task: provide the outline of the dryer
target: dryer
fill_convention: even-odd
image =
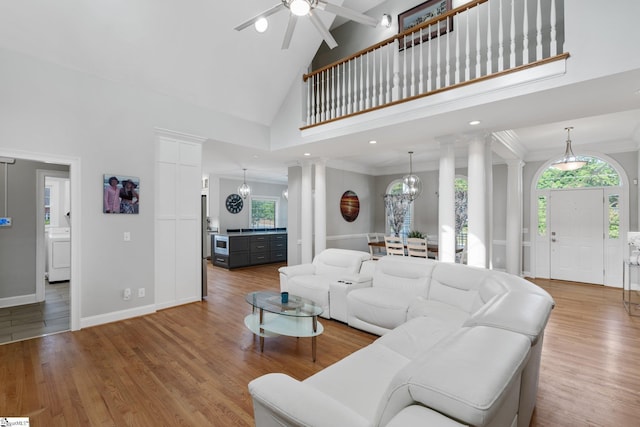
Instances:
[[[70,280],[70,266],[71,262],[70,239],[70,227],[53,227],[48,230],[47,237],[47,277],[49,282],[67,281]]]

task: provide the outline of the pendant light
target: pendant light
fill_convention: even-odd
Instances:
[[[586,165],[586,161],[580,159],[574,155],[571,145],[570,132],[574,127],[566,127],[567,135],[565,154],[561,160],[555,162],[550,166],[556,169],[563,171],[570,171],[579,169]]]
[[[413,174],[412,169],[412,159],[413,151],[409,151],[410,159],[410,167],[409,174],[403,177],[403,183],[405,188],[404,192],[409,195],[410,201],[414,200],[421,194],[422,190],[422,183],[419,177]]]
[[[249,186],[246,182],[246,168],[244,168],[243,171],[244,175],[244,179],[243,184],[238,187],[238,194],[244,199],[246,199],[250,194],[251,190]]]

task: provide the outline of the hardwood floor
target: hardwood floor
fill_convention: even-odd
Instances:
[[[151,315],[81,330],[0,345],[0,416],[29,416],[32,426],[204,426],[253,426],[252,406],[246,383],[267,372],[283,372],[299,379],[303,379],[373,341],[377,337],[337,322],[320,319],[326,330],[318,339],[318,361],[312,363],[310,339],[279,337],[265,339],[265,353],[260,353],[258,340],[244,326],[243,319],[252,309],[243,299],[246,292],[263,289],[278,289],[278,264],[231,271],[209,266],[209,295],[206,301],[164,310]],[[621,290],[553,281],[535,281],[553,295],[557,303],[547,327],[544,346],[537,407],[531,426],[636,426],[640,417],[640,317],[630,317],[623,308]]]
[[[70,305],[69,288],[70,282],[45,283],[45,302],[29,304],[14,307],[0,308],[0,344],[10,342],[37,337],[70,329]]]

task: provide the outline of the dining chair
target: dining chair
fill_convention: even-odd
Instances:
[[[369,251],[372,257],[372,259],[377,260],[386,255],[385,248],[381,246],[370,245],[370,243],[379,243],[381,242],[379,233],[367,233],[367,240]]]
[[[407,248],[408,256],[413,257],[417,257],[426,258],[428,257],[427,242],[426,238],[407,238]]]
[[[401,256],[405,256],[404,244],[401,237],[391,236],[385,236],[384,238],[385,242],[385,246],[387,255]]]
[[[436,246],[437,248],[438,244],[438,236],[436,235],[427,235],[426,239],[427,241],[427,245],[432,244]],[[433,259],[438,259],[438,252],[434,252],[428,251],[428,258]]]

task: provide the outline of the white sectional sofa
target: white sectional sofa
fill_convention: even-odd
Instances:
[[[360,270],[361,280],[345,285],[350,288],[341,293],[346,299],[348,325],[382,336],[371,344],[302,381],[278,373],[268,374],[254,380],[248,386],[253,399],[256,426],[461,426],[524,427],[529,425],[536,399],[541,352],[545,327],[554,303],[550,295],[540,288],[522,278],[504,273],[423,259],[402,257],[384,257],[378,261],[365,261]]]

